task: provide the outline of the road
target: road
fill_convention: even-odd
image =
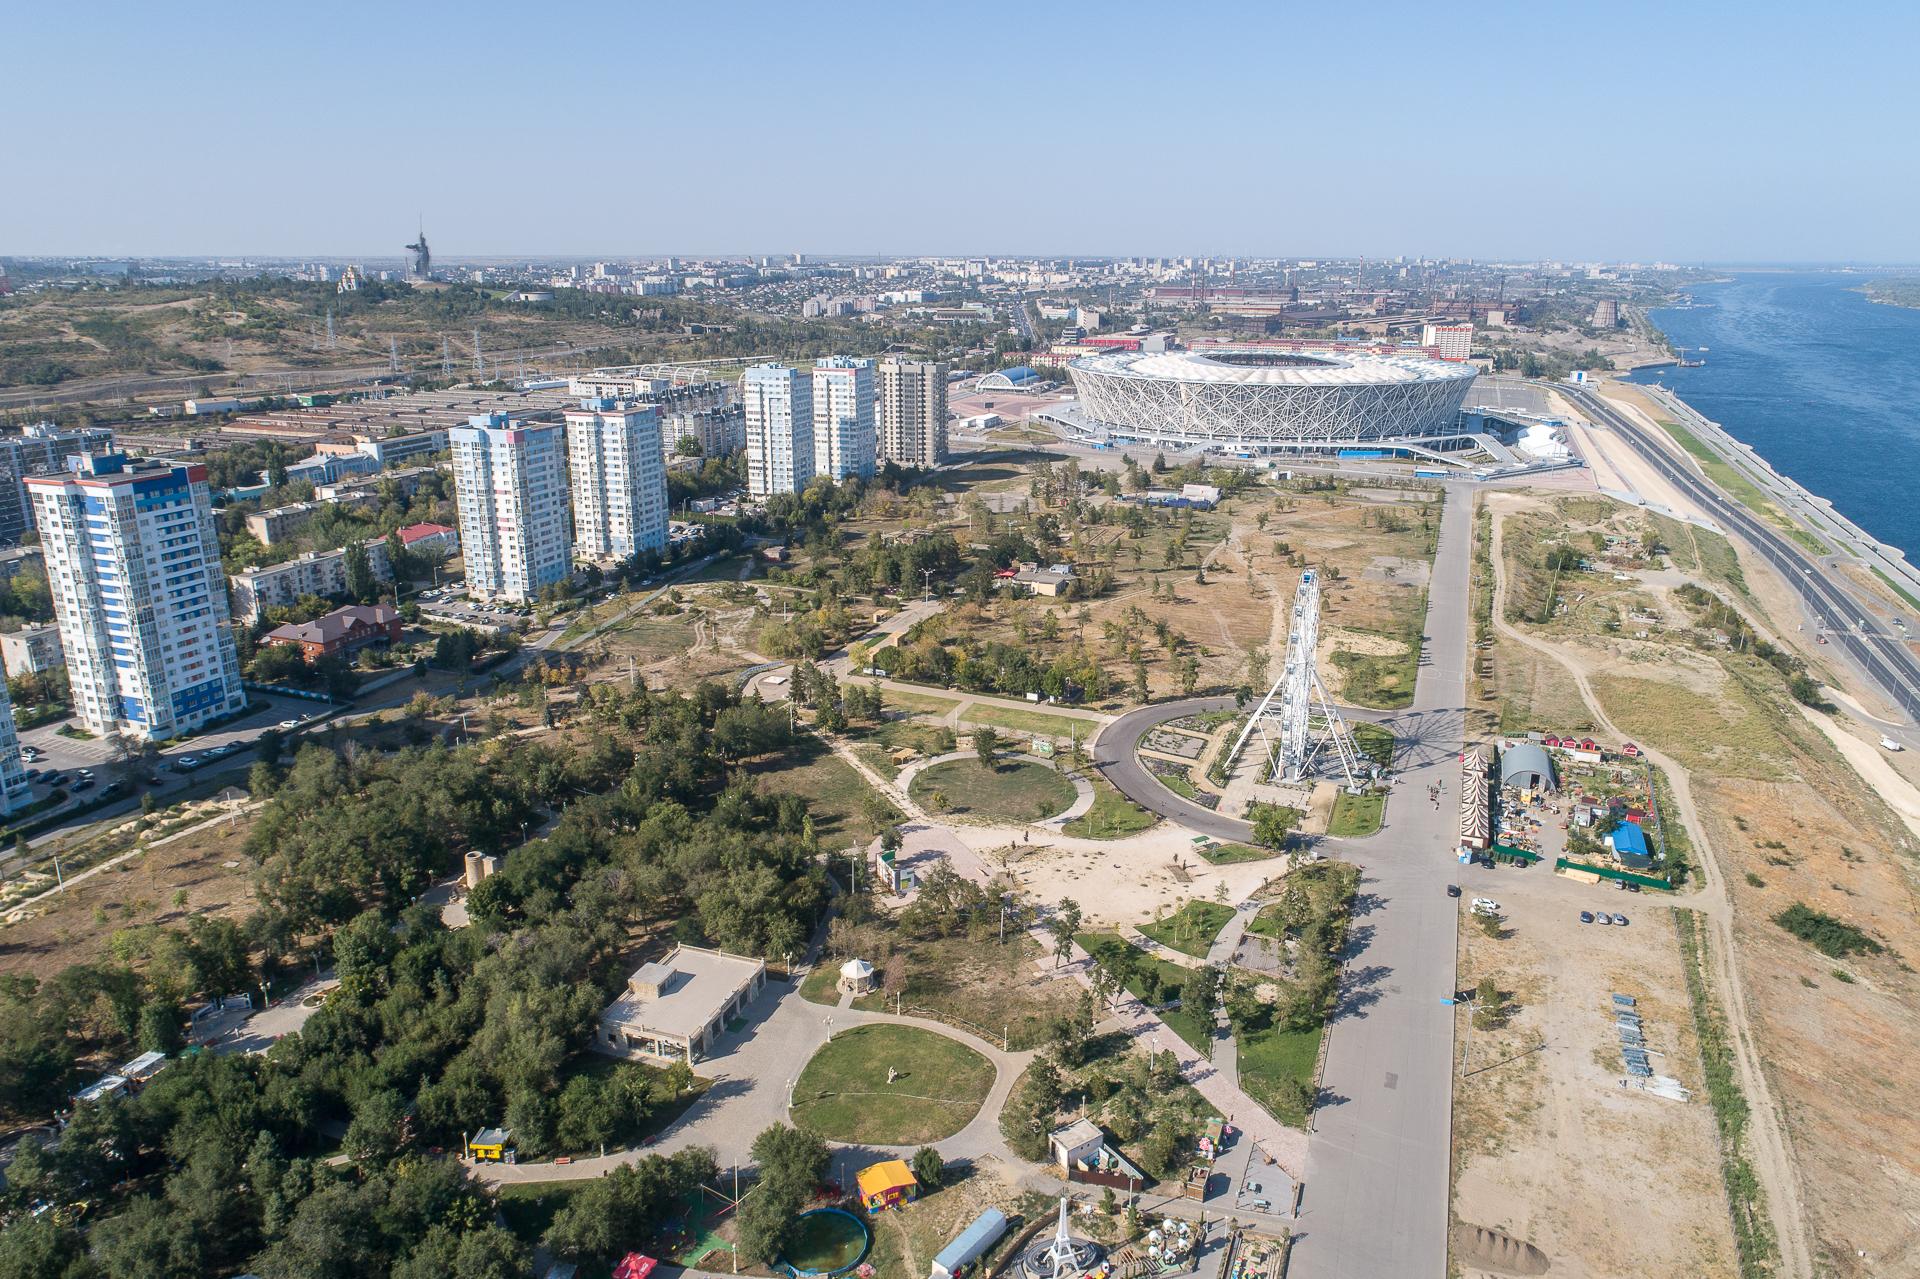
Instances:
[[[1329,1029],[1320,1103],[1308,1149],[1307,1184],[1291,1272],[1302,1279],[1432,1279],[1446,1272],[1454,1011],[1441,1001],[1453,994],[1459,906],[1445,891],[1454,878],[1455,811],[1447,799],[1437,807],[1421,802],[1428,785],[1456,787],[1464,727],[1472,492],[1466,485],[1449,485],[1429,594],[1429,609],[1413,707],[1385,719],[1399,740],[1395,793],[1380,834],[1364,840],[1321,840],[1319,850],[1360,864],[1363,876],[1339,1003]],[[1174,796],[1153,780],[1131,752],[1141,732],[1170,717],[1232,706],[1230,696],[1146,707],[1115,720],[1093,744],[1095,765],[1128,796],[1201,833],[1238,841],[1250,837],[1250,826]]]
[[[1309,1147],[1306,1196],[1290,1273],[1296,1279],[1436,1279],[1447,1271],[1454,1010],[1442,1001],[1454,992],[1459,907],[1445,890],[1454,877],[1455,812],[1448,799],[1433,807],[1421,800],[1427,785],[1458,785],[1457,757],[1464,729],[1472,502],[1469,487],[1449,484],[1429,593],[1429,612],[1410,719],[1420,730],[1402,754],[1388,821],[1376,837],[1341,844],[1341,855],[1362,865],[1363,875],[1338,1006],[1329,1030],[1321,1094]]]
[[[1567,387],[1570,398],[1593,419],[1606,425],[1644,460],[1712,516],[1715,521],[1738,536],[1775,568],[1802,600],[1811,618],[1828,632],[1831,642],[1912,721],[1920,722],[1920,663],[1902,640],[1859,625],[1868,612],[1825,568],[1784,534],[1695,474],[1691,466],[1650,439],[1644,430],[1594,392]]]

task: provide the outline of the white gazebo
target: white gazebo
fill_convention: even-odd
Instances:
[[[837,987],[841,992],[856,995],[869,993],[875,988],[875,970],[871,963],[859,958],[851,958],[840,967]]]

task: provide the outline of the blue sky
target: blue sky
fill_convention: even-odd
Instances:
[[[4,30],[9,66],[0,81],[0,253],[397,255],[420,214],[440,255],[774,252],[1411,255],[1761,261],[1915,261],[1920,85],[1913,63],[1917,6],[1369,4],[743,4],[411,4],[21,4]]]

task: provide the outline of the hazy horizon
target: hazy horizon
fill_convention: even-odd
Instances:
[[[822,11],[756,4],[668,14],[586,3],[529,11],[483,2],[445,21],[352,2],[319,10],[230,11],[207,6],[26,10],[10,32],[17,55],[0,95],[11,123],[8,167],[22,196],[0,207],[0,251],[9,255],[397,258],[420,217],[443,259],[815,252],[830,255],[1352,256],[1839,266],[1911,262],[1915,247],[1904,213],[1920,195],[1904,129],[1920,108],[1907,64],[1920,16],[1887,6],[1806,16],[1779,4],[1682,11],[1630,4],[1563,18],[1514,4],[1455,12],[1405,4],[1358,11],[1244,9],[1186,17],[1140,3],[1069,12],[994,3],[924,14],[860,2]]]

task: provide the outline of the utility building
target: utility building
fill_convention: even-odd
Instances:
[[[70,677],[73,704],[89,731],[100,737],[121,733],[148,740],[166,740],[245,707],[205,466],[129,461],[117,453],[74,458],[77,469],[67,476],[35,476],[26,480],[46,556],[46,570]]]

